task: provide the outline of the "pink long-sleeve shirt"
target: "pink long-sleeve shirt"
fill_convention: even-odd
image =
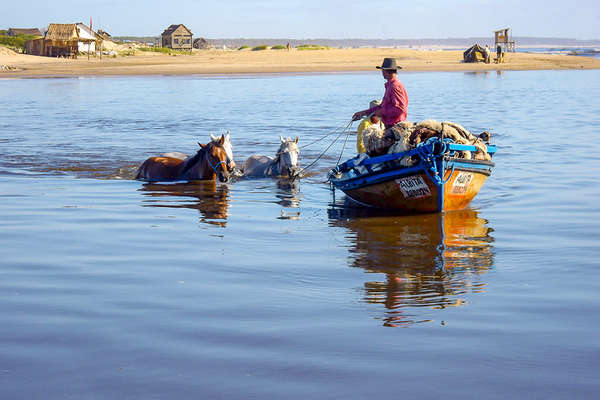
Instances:
[[[368,115],[378,110],[381,110],[381,118],[383,123],[387,126],[393,125],[401,121],[405,121],[407,116],[408,96],[405,87],[395,76],[394,78],[385,83],[385,93],[382,100],[382,104],[371,108],[368,111]]]

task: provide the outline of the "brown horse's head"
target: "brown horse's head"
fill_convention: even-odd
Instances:
[[[222,141],[222,145],[226,152],[228,157],[228,169],[231,174],[236,168],[236,164],[233,158],[233,147],[230,140],[230,131],[226,131],[228,132],[220,137],[214,136],[211,132],[210,136],[212,142],[217,142]]]
[[[228,158],[227,153],[224,147],[224,138],[222,135],[221,138],[215,141],[212,141],[207,144],[202,144],[198,143],[205,152],[204,160],[208,165],[211,170],[215,173],[220,182],[228,182],[230,173],[228,166]]]

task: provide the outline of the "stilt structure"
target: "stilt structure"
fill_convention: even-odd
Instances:
[[[495,37],[495,44],[494,46],[496,49],[499,44],[503,47],[503,52],[515,52],[515,43],[512,39],[509,32],[511,28],[505,28],[500,30],[494,31]]]

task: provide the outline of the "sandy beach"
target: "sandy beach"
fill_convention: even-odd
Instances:
[[[471,71],[526,70],[591,69],[600,69],[600,59],[578,56],[556,55],[524,53],[506,53],[505,62],[500,64],[462,63],[462,51],[395,49],[375,48],[312,50],[308,51],[292,50],[237,51],[233,50],[199,50],[190,55],[173,55],[138,53],[132,56],[93,58],[88,60],[86,56],[81,56],[77,59],[63,59],[17,54],[2,48],[0,52],[0,77],[56,77],[79,76],[128,75],[187,75],[194,74],[217,75],[240,74],[373,71],[375,66],[380,64],[383,57],[396,57],[404,71]]]

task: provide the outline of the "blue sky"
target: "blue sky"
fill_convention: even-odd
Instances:
[[[113,0],[61,0],[47,1],[34,0],[18,2],[7,1],[0,14],[0,29],[11,27],[46,27],[49,23],[88,22],[92,16],[95,28],[103,29],[114,35],[158,35],[171,23],[184,23],[197,37],[216,38],[291,38],[295,39],[334,38],[445,38],[490,36],[493,30],[510,27],[514,36],[555,37],[583,39],[600,39],[600,8],[598,0],[494,0],[432,0],[406,1],[372,0],[368,1],[336,0],[226,0],[201,1],[193,0],[164,1],[150,0],[117,1]]]

